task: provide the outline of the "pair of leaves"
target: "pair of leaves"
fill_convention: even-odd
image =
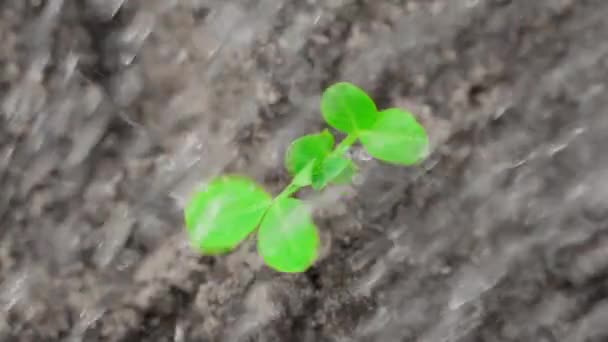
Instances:
[[[332,85],[324,92],[321,102],[321,111],[324,118],[329,125],[341,132],[357,136],[368,153],[375,158],[392,164],[411,165],[417,163],[426,157],[428,153],[429,143],[427,134],[423,126],[417,122],[414,116],[409,112],[396,108],[379,111],[371,98],[361,89],[349,83],[343,82]]]
[[[236,176],[223,176],[212,181],[201,191],[196,193],[185,212],[185,219],[187,231],[192,242],[202,253],[211,255],[223,253],[233,250],[254,231],[259,227],[257,245],[258,251],[267,265],[276,270],[289,273],[305,271],[316,259],[320,243],[319,234],[307,207],[301,200],[281,196],[275,200],[255,182],[247,178]]]
[[[356,168],[353,162],[344,156],[332,154],[335,141],[334,137],[327,129],[322,132],[317,134],[311,134],[303,136],[295,140],[289,147],[286,153],[285,162],[286,168],[294,178],[294,184],[301,187],[311,185],[315,190],[319,190],[330,184],[340,184],[350,182],[356,172]]]

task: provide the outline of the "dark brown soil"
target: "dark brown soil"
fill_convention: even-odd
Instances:
[[[601,0],[172,0],[0,0],[0,341],[231,341],[528,342],[608,341],[608,153],[608,20],[608,2]],[[319,211],[316,220],[323,232],[325,251],[320,261],[304,275],[281,275],[262,266],[252,241],[228,256],[202,257],[190,249],[184,236],[181,209],[195,186],[223,172],[237,172],[254,178],[275,192],[288,181],[280,158],[292,138],[324,128],[318,109],[319,94],[332,82],[353,81],[369,91],[381,107],[398,106],[411,109],[427,127],[433,144],[433,152],[422,167],[399,168],[358,157],[362,172],[352,194]]]

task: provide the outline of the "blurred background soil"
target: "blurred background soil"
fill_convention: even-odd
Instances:
[[[608,342],[608,133],[608,1],[597,0],[0,0],[0,341],[164,341],[465,342],[526,341],[535,342]],[[191,250],[184,235],[181,209],[196,186],[223,172],[245,173],[275,193],[290,180],[282,166],[282,153],[293,138],[325,127],[318,110],[321,91],[335,81],[351,81],[368,90],[381,107],[398,106],[410,109],[428,129],[433,147],[430,158],[420,167],[404,168],[381,164],[354,150],[362,172],[346,196],[330,189],[315,217],[323,233],[324,252],[320,261],[304,275],[281,275],[264,267],[256,253],[254,240],[228,256],[204,257]]]

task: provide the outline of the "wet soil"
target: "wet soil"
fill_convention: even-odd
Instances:
[[[607,147],[608,2],[597,0],[356,0],[314,1],[248,0],[111,1],[0,0],[0,341],[383,341],[473,342],[514,341],[557,342],[608,340],[608,224]],[[434,147],[427,161],[418,167],[400,168],[359,157],[361,176],[349,193],[315,215],[323,234],[324,256],[304,275],[277,274],[261,265],[253,240],[228,256],[204,257],[190,249],[183,233],[181,208],[195,185],[225,171],[246,174],[274,192],[289,181],[280,157],[290,139],[325,127],[318,112],[318,96],[327,85],[345,79],[366,88],[381,107],[397,106],[411,109],[428,129]]]

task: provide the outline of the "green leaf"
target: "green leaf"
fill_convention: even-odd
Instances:
[[[344,156],[334,155],[326,158],[318,165],[313,174],[312,185],[315,190],[320,190],[327,186],[329,183],[340,184],[349,183],[356,172],[356,167],[352,161]]]
[[[377,109],[375,103],[363,90],[352,84],[344,82],[340,82],[333,85],[326,89],[322,96],[321,103],[321,111],[325,120],[329,125],[342,132],[349,134],[356,134],[357,132],[371,128],[377,118]]]
[[[357,166],[356,165],[352,160],[348,160],[348,162],[347,166],[343,169],[341,173],[336,176],[331,182],[333,184],[348,184],[352,183],[353,179],[356,174],[358,170]]]
[[[375,158],[389,163],[405,165],[411,165],[419,162],[425,158],[428,154],[429,142],[427,134],[423,126],[417,122],[414,116],[410,113],[397,108],[393,108],[379,112],[379,116],[377,122],[369,129],[361,132],[359,136],[362,144],[368,153]]]
[[[320,244],[320,240],[318,231],[312,220],[309,209],[301,200],[285,197],[276,200],[268,211],[261,224],[258,234],[258,250],[264,261],[268,266],[280,272],[291,273],[304,272],[313,264],[317,257]]]
[[[240,176],[222,176],[212,181],[201,191],[195,194],[185,210],[185,221],[188,234],[193,245],[205,254],[217,254],[232,250],[257,228],[262,218],[272,203],[272,197],[254,181]]]
[[[313,159],[301,170],[294,176],[292,183],[294,186],[303,187],[307,186],[312,184],[313,175],[313,171],[318,162],[318,159]]]
[[[285,167],[293,177],[294,176],[306,168],[310,162],[316,159],[321,160],[331,152],[334,144],[334,136],[327,130],[325,130],[320,133],[306,135],[299,138],[292,142],[286,153],[285,162]]]

